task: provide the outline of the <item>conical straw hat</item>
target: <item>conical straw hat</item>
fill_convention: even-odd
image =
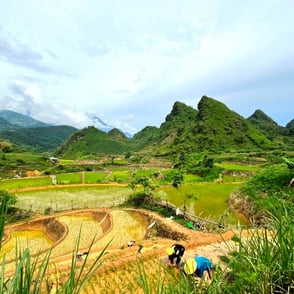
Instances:
[[[174,248],[172,247],[166,249],[166,254],[169,256],[173,254],[174,252]]]
[[[189,261],[188,259],[184,265],[184,270],[186,274],[190,275],[194,273],[197,267],[197,261],[196,263],[195,259],[189,259]]]

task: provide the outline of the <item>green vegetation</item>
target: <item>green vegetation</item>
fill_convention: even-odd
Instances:
[[[1,189],[8,190],[12,190],[25,188],[30,187],[37,187],[48,186],[52,185],[52,179],[48,176],[41,176],[43,177],[25,178],[18,178],[7,180],[2,180],[0,185]]]
[[[81,184],[82,182],[82,173],[61,173],[63,174],[58,174],[56,177],[56,183],[59,184]]]
[[[85,172],[85,183],[88,184],[101,183],[106,182],[106,179],[108,175],[106,172]]]
[[[232,210],[228,215],[228,206],[227,202],[229,198],[231,192],[238,188],[238,184],[210,184],[190,184],[182,185],[178,188],[168,187],[160,188],[156,189],[155,195],[169,201],[169,202],[182,209],[186,206],[187,212],[206,218],[217,221],[226,213],[226,222],[229,224],[237,224],[238,218]],[[194,199],[189,199],[188,195],[195,195]]]
[[[56,152],[57,156],[61,156],[61,154],[63,158],[69,159],[75,157],[83,158],[88,155],[94,155],[98,156],[100,154],[122,154],[127,151],[127,147],[128,139],[121,132],[121,137],[116,133],[120,131],[114,132],[117,134],[111,133],[105,133],[93,127],[88,127],[73,134]]]
[[[16,203],[16,198],[14,195],[10,194],[3,190],[0,190],[0,240],[3,240],[2,239],[4,234],[4,228],[7,214],[11,213],[11,209],[13,208]],[[2,241],[0,243],[0,249],[1,251]]]
[[[29,116],[21,114],[20,113],[8,110],[1,110],[0,112],[0,116],[2,120],[6,122],[10,127],[7,129],[27,128],[48,126],[48,125],[40,121],[34,119]]]
[[[226,264],[225,268],[216,265],[216,271],[212,283],[208,284],[203,281],[198,284],[193,283],[191,279],[180,274],[178,278],[171,276],[169,272],[163,269],[163,274],[168,276],[155,282],[149,280],[143,264],[139,264],[139,284],[145,292],[154,293],[232,293],[241,292],[254,293],[291,293],[294,288],[293,282],[294,278],[294,255],[292,246],[294,233],[292,221],[294,216],[293,201],[293,190],[288,185],[293,176],[293,170],[285,164],[278,164],[263,169],[241,186],[238,195],[249,201],[262,221],[263,227],[253,229],[251,238],[236,236],[233,239],[238,246],[229,255],[222,258],[222,262]],[[175,200],[184,199],[188,208],[190,199],[189,195],[194,195],[196,206],[200,208],[202,199],[206,199],[205,203],[213,203],[213,207],[221,207],[220,203],[213,202],[223,193],[228,195],[237,185],[213,184],[184,184],[180,173],[169,171],[167,179],[178,184],[173,187],[165,188],[159,195],[166,195],[171,198],[174,193]],[[31,196],[32,201],[41,203],[45,203],[41,210],[48,206],[55,204],[53,196],[60,201],[67,198],[69,206],[74,202],[81,204],[82,199],[89,199],[91,194],[84,194],[78,195],[78,190],[73,189],[72,196],[58,194],[58,188],[48,191],[47,201],[45,195],[36,195]],[[9,293],[22,288],[25,289],[26,285],[18,282],[18,270],[14,278],[8,282],[2,274],[3,293]],[[28,272],[37,270],[33,263],[27,263],[29,252],[25,250],[17,266],[26,266]],[[72,278],[71,284],[65,281],[60,287],[60,293],[75,293],[72,287],[77,281]],[[30,203],[25,197],[27,192],[18,194],[19,203]],[[142,173],[138,179],[141,185],[145,184],[140,180],[147,176]],[[101,197],[95,190],[93,196],[96,200]],[[115,191],[102,191],[112,197]],[[48,285],[44,279],[40,279],[46,289]],[[74,263],[75,258],[73,254],[72,270],[76,270]],[[46,257],[42,262],[47,265]],[[142,194],[150,193],[146,191]],[[218,197],[213,196],[217,193]],[[14,289],[9,292],[8,289]]]
[[[132,172],[127,170],[122,170],[124,171],[119,170],[115,170],[110,173],[110,174],[107,178],[109,181],[121,183],[125,183],[129,182],[132,176]]]
[[[255,229],[249,239],[244,238],[233,238],[239,247],[236,251],[232,252],[229,258],[223,258],[227,263],[230,272],[226,278],[222,272],[225,283],[222,288],[224,293],[237,293],[240,289],[248,293],[293,293],[294,289],[294,254],[293,247],[294,237],[293,214],[294,216],[293,203],[290,207],[290,213],[288,213],[289,209],[279,210],[279,215],[283,214],[283,217],[277,217],[273,215],[269,215],[266,224],[266,228]]]
[[[52,152],[56,150],[70,135],[77,131],[77,129],[69,126],[43,126],[45,127],[25,128],[17,129],[13,130],[13,132],[9,130],[0,132],[0,138],[1,138],[14,144],[26,147],[29,150],[37,152]]]
[[[18,176],[19,177],[26,177],[26,171],[35,171],[33,170],[41,171],[45,171],[53,166],[49,162],[49,154],[38,154],[27,152],[22,151],[12,146],[10,149],[4,152],[0,150],[0,177],[6,178],[10,178]]]
[[[21,293],[37,294],[42,293],[52,293],[52,291],[57,294],[76,294],[80,293],[83,287],[96,272],[103,262],[101,260],[109,244],[105,247],[97,257],[89,265],[88,254],[80,267],[78,266],[76,257],[78,252],[79,244],[79,237],[78,237],[73,247],[72,263],[67,278],[63,280],[61,285],[57,278],[58,273],[56,268],[56,279],[48,279],[47,271],[49,270],[51,250],[44,256],[42,257],[38,256],[33,258],[28,248],[23,251],[17,252],[17,257],[15,263],[15,274],[11,277],[5,277],[5,257],[3,260],[1,268],[0,281],[0,293],[6,294]],[[90,254],[94,241],[94,237],[88,251]]]
[[[227,170],[240,171],[251,171],[255,172],[259,170],[260,168],[257,166],[252,166],[236,164],[228,163],[222,163],[220,164],[216,164],[217,166]]]
[[[96,157],[102,154],[126,154],[130,152],[139,152],[148,153],[154,156],[168,156],[183,153],[187,154],[206,151],[215,153],[236,151],[240,153],[243,152],[279,150],[293,150],[294,142],[292,135],[293,123],[289,122],[286,127],[279,126],[259,109],[247,119],[244,118],[228,108],[222,103],[210,97],[203,96],[198,103],[198,110],[179,102],[175,102],[171,111],[159,128],[148,126],[136,134],[130,139],[118,129],[114,129],[107,133],[92,127],[88,127],[82,130],[77,130],[68,126],[49,126],[41,122],[29,121],[29,117],[21,116],[20,118],[15,116],[9,121],[5,115],[0,113],[0,137],[9,142],[20,146],[24,146],[30,150],[39,151],[55,152],[57,156],[69,159]]]
[[[79,187],[68,187],[65,186],[61,188],[52,188],[44,190],[17,192],[15,194],[18,200],[17,205],[18,209],[31,210],[43,213],[48,208],[53,212],[67,210],[78,209],[116,206],[125,201],[125,200],[131,193],[131,189],[124,187],[115,185]]]
[[[293,190],[287,186],[294,176],[294,170],[289,169],[285,164],[280,164],[271,166],[262,170],[255,176],[250,179],[240,187],[240,194],[239,198],[246,200],[247,203],[242,206],[246,208],[246,214],[251,218],[258,222],[262,221],[263,217],[270,213],[275,215],[279,214],[285,202],[292,204],[285,207],[292,210],[293,200]]]
[[[241,193],[238,197],[247,199],[248,195],[250,204],[254,206],[259,216],[262,220],[263,226],[254,228],[248,236],[242,237],[242,231],[232,239],[237,246],[233,247],[228,242],[228,246],[231,250],[229,256],[222,256],[222,262],[226,265],[221,267],[217,264],[214,277],[210,285],[203,281],[197,284],[183,276],[176,278],[168,284],[166,278],[162,278],[155,283],[147,282],[147,276],[143,268],[140,277],[144,290],[157,293],[209,293],[213,294],[220,293],[250,293],[254,294],[263,293],[293,293],[294,289],[294,253],[293,249],[294,235],[293,216],[294,218],[294,191],[288,187],[289,180],[293,175],[294,169],[285,166],[277,165],[268,168],[258,173],[240,188]],[[167,277],[168,273],[164,276]]]
[[[214,279],[209,285],[204,280],[198,284],[181,274],[177,278],[164,269],[154,280],[148,279],[143,264],[138,264],[138,282],[144,293],[286,293],[294,293],[294,266],[293,237],[294,200],[293,180],[294,176],[293,147],[293,120],[285,128],[281,127],[259,110],[247,119],[230,110],[223,104],[204,95],[199,102],[197,110],[177,101],[160,127],[147,127],[129,139],[118,128],[106,133],[90,127],[77,131],[70,127],[52,127],[36,125],[22,117],[12,116],[12,120],[0,116],[0,136],[4,139],[0,143],[0,190],[1,210],[0,237],[3,237],[5,222],[14,221],[30,216],[30,212],[48,213],[80,208],[109,207],[122,204],[144,207],[170,217],[170,211],[157,203],[168,203],[180,208],[187,213],[191,212],[220,223],[236,224],[237,218],[232,209],[236,210],[248,217],[253,228],[250,236],[237,235],[232,239],[238,246],[233,248],[230,254],[222,258],[222,263],[217,264]],[[42,259],[33,259],[29,251],[17,250],[15,275],[9,279],[5,276],[5,258],[3,258],[0,276],[0,293],[49,293],[51,286],[44,276],[49,263],[50,253]],[[89,278],[98,267],[100,256],[92,267],[82,266],[80,273],[75,264],[74,254],[70,274],[59,286],[55,293],[78,293],[88,278],[87,273],[82,271],[90,268]],[[7,191],[46,186],[46,190],[18,192],[11,196]],[[101,184],[88,187],[70,187],[66,184]],[[36,128],[20,129],[22,119]],[[54,164],[47,159],[55,155],[61,159]],[[36,149],[40,154],[27,152]],[[43,175],[36,177],[28,177],[37,174]],[[54,184],[63,184],[60,188]],[[79,243],[77,239],[75,250]]]

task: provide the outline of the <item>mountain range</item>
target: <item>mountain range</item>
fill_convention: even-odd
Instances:
[[[102,125],[103,130],[93,126],[79,130],[70,126],[52,126],[18,113],[6,110],[0,111],[0,137],[2,141],[7,141],[17,145],[21,145],[38,152],[50,151],[56,151],[56,154],[66,157],[78,156],[84,156],[103,153],[114,154],[122,154],[129,151],[141,151],[150,152],[154,155],[165,155],[174,154],[179,152],[226,151],[290,149],[294,147],[294,118],[284,127],[280,126],[261,110],[256,110],[250,117],[246,118],[231,110],[224,104],[210,97],[203,96],[198,103],[198,110],[188,106],[181,102],[175,102],[170,113],[166,116],[165,120],[159,127],[147,126],[137,133],[131,138],[121,130],[112,129],[97,116],[93,116],[92,120],[98,122],[92,125]]]
[[[53,126],[37,120],[29,116],[18,113],[13,111],[7,110],[0,110],[0,141],[7,141],[13,144],[24,147],[29,150],[38,152],[53,151],[59,146],[73,133],[78,130],[76,128],[69,126]]]

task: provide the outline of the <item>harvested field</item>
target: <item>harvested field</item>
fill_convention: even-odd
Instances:
[[[66,213],[58,214],[51,217],[66,227],[65,234],[55,241],[50,259],[49,276],[57,276],[60,284],[67,278],[71,265],[75,245],[81,228],[79,250],[82,252],[87,250],[93,238],[95,239],[92,249],[89,253],[86,268],[91,265],[110,240],[111,243],[102,259],[103,263],[84,289],[82,293],[143,293],[138,282],[140,266],[143,266],[150,279],[150,283],[164,274],[164,266],[166,262],[165,249],[176,242],[182,243],[186,248],[184,258],[193,257],[196,253],[205,255],[215,262],[219,261],[219,256],[227,253],[229,249],[224,241],[232,238],[234,232],[209,233],[188,229],[169,219],[161,217],[155,213],[143,210],[124,209],[89,210],[73,211]],[[136,244],[132,247],[127,246],[128,240],[135,240]],[[13,274],[13,269],[9,266],[7,274]],[[147,229],[150,223],[154,223],[151,229]],[[39,222],[44,224],[44,218],[40,218]],[[82,263],[77,262],[77,268],[81,267]]]

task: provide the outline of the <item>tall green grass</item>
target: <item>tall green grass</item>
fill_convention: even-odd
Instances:
[[[41,258],[40,255],[33,258],[28,247],[23,251],[16,249],[15,270],[12,276],[6,277],[5,274],[5,255],[2,261],[0,276],[0,294],[20,294],[24,293],[29,294],[48,294],[53,293],[52,291],[57,294],[76,294],[80,293],[85,285],[96,272],[103,262],[102,258],[110,242],[106,246],[92,262],[90,263],[88,259],[91,254],[91,249],[94,243],[95,237],[93,238],[90,246],[88,252],[81,266],[77,266],[77,255],[79,246],[80,234],[74,245],[71,266],[67,277],[63,280],[58,279],[54,280],[49,278],[48,272],[50,265],[51,250]],[[56,270],[56,276],[58,275],[57,268]]]
[[[139,272],[139,283],[142,288],[144,293],[171,294],[190,294],[194,293],[205,294],[233,294],[237,293],[264,294],[290,294],[294,293],[294,252],[293,248],[294,236],[294,228],[292,218],[289,214],[285,213],[282,217],[270,216],[267,227],[261,228],[255,228],[250,236],[246,237],[234,236],[233,240],[237,246],[232,247],[229,243],[227,243],[231,251],[230,256],[223,256],[218,264],[214,265],[215,269],[215,273],[210,284],[203,280],[197,282],[193,279],[185,276],[181,272],[177,275],[173,275],[166,269],[162,267],[162,272],[157,275],[158,279],[150,281],[146,272],[143,264],[138,264]]]
[[[292,217],[284,210],[285,215],[275,216],[271,215],[267,222],[267,227],[261,228],[257,228],[253,231],[251,236],[247,238],[235,237],[234,240],[238,245],[238,249],[232,252],[230,256],[222,259],[227,263],[227,271],[221,275],[222,282],[216,280],[215,284],[221,285],[222,293],[250,293],[254,294],[263,293],[294,293],[294,252],[293,248],[294,236],[294,229]]]

